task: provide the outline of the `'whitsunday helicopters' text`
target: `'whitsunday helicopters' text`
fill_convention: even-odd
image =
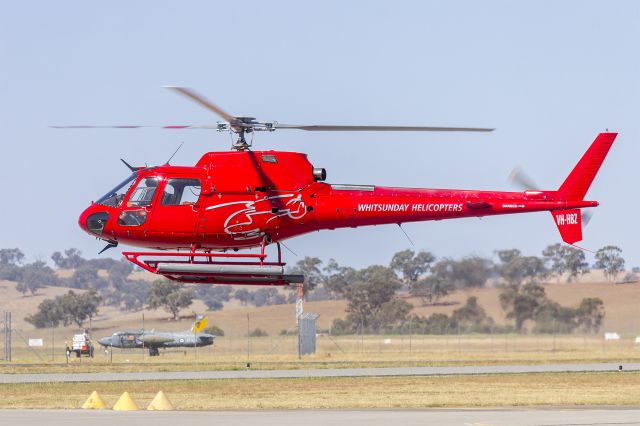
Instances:
[[[417,204],[409,203],[404,204],[398,203],[392,203],[376,204],[372,203],[370,204],[358,204],[357,208],[358,212],[461,212],[463,209],[463,203],[421,203]]]

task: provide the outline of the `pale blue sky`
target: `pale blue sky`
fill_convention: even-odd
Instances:
[[[160,86],[171,84],[192,87],[234,114],[293,123],[395,124],[486,126],[498,128],[493,134],[369,134],[285,132],[257,135],[255,148],[307,151],[313,164],[327,169],[330,182],[422,187],[511,189],[505,179],[514,165],[522,165],[544,188],[556,188],[598,132],[607,128],[621,133],[587,197],[601,202],[581,244],[593,250],[612,242],[622,247],[630,265],[640,265],[639,226],[636,217],[640,202],[636,194],[640,100],[640,3],[568,1],[316,2],[277,1],[265,2],[43,2],[25,1],[5,3],[0,17],[0,133],[3,159],[0,174],[6,193],[1,202],[0,247],[20,247],[32,258],[46,258],[55,250],[75,246],[91,257],[104,245],[83,233],[75,223],[81,210],[128,174],[118,158],[138,164],[164,162],[182,140],[185,144],[173,163],[191,165],[207,150],[226,150],[229,136],[207,131],[119,130],[53,130],[51,124],[206,124],[218,118]],[[440,256],[491,255],[494,249],[516,247],[531,255],[560,240],[549,213],[411,224],[404,225],[419,249],[428,249]],[[411,246],[395,225],[315,233],[292,240],[287,244],[300,256],[286,255],[291,263],[308,254],[357,266],[387,262],[393,253]]]

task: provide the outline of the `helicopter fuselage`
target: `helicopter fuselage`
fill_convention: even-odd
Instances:
[[[105,195],[94,202],[80,215],[79,224],[89,234],[108,242],[103,251],[120,243],[168,252],[123,252],[124,257],[143,269],[179,282],[276,285],[302,284],[304,277],[284,269],[279,242],[288,238],[319,230],[411,222],[545,211],[550,211],[563,241],[571,245],[582,239],[582,208],[598,206],[597,202],[584,199],[617,134],[607,132],[599,134],[558,189],[546,191],[529,189],[522,192],[399,188],[364,185],[325,184],[326,171],[313,167],[305,154],[279,151],[253,151],[246,135],[261,131],[289,130],[333,132],[389,132],[492,132],[493,128],[467,127],[305,124],[284,124],[277,122],[262,122],[247,116],[233,116],[191,89],[171,86],[170,88],[222,118],[224,122],[206,126],[173,125],[161,127],[168,129],[204,128],[235,133],[238,137],[232,147],[236,152],[207,152],[194,167],[163,166],[131,168],[132,175]],[[266,261],[265,246],[277,242],[277,262]],[[262,247],[260,254],[217,253],[258,246]],[[56,126],[63,128],[138,128],[147,126]]]
[[[154,249],[184,249],[223,250],[249,248],[319,230],[376,225],[542,211],[559,211],[598,206],[597,202],[568,198],[558,191],[532,191],[516,192],[399,188],[364,185],[344,185],[323,183],[326,174],[323,169],[314,168],[305,154],[292,152],[243,150],[235,152],[210,152],[205,154],[194,167],[169,166],[139,168],[121,185],[88,207],[79,217],[79,225],[88,233],[106,241]],[[561,218],[572,224],[572,212]]]

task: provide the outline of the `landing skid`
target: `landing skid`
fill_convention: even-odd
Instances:
[[[295,274],[285,274],[284,267],[286,263],[282,262],[280,245],[278,243],[278,262],[266,262],[265,245],[264,242],[260,254],[214,253],[203,251],[197,251],[197,246],[192,247],[191,252],[123,252],[125,258],[146,271],[163,276],[170,280],[183,283],[210,284],[231,284],[254,285],[286,286],[304,282],[304,276]]]

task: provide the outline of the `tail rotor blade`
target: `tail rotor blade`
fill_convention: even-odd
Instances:
[[[518,167],[515,167],[510,174],[508,179],[511,184],[523,190],[540,190],[540,187],[528,176]]]
[[[592,211],[588,210],[582,210],[582,221],[585,227],[586,226],[587,226],[592,218],[594,213]]]

